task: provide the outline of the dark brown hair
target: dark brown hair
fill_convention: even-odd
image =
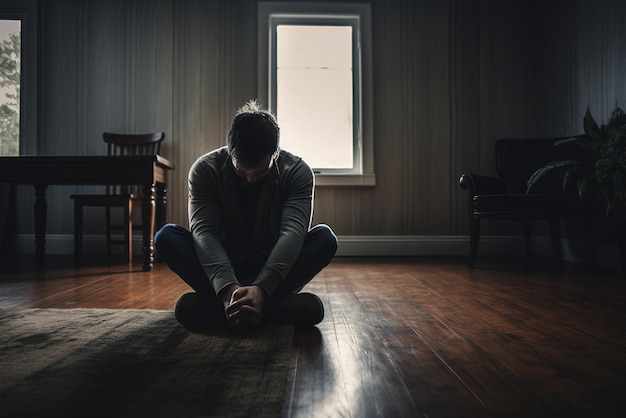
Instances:
[[[228,134],[228,149],[230,156],[235,158],[240,166],[245,168],[257,166],[264,157],[273,154],[278,150],[280,131],[275,116],[269,111],[264,109],[258,104],[256,100],[250,100],[241,107],[237,112],[231,124]]]

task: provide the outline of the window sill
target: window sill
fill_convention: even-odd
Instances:
[[[316,186],[376,186],[376,175],[372,173],[370,174],[354,175],[328,175],[316,174],[315,177],[315,182]]]

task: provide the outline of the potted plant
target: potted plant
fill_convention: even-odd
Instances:
[[[581,205],[582,222],[586,261],[590,267],[595,264],[595,251],[591,243],[597,239],[603,240],[603,236],[617,242],[619,248],[622,270],[626,273],[626,114],[618,107],[612,112],[608,122],[598,127],[588,108],[584,117],[584,135],[574,137],[555,142],[554,147],[568,146],[568,144],[578,146],[579,158],[552,161],[537,170],[527,182],[528,190],[549,172],[559,169],[577,179],[576,186]],[[604,221],[594,216],[597,208],[604,213]]]
[[[598,126],[588,108],[583,119],[585,134],[555,142],[555,147],[573,143],[583,148],[585,158],[567,160],[553,161],[538,169],[528,180],[528,191],[541,178],[549,172],[559,168],[574,168],[585,174],[578,178],[577,184],[579,197],[584,201],[589,201],[598,196],[605,207],[606,215],[616,215],[626,222],[626,114],[618,107],[612,113],[608,123]]]

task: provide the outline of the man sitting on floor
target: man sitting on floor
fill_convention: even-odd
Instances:
[[[323,321],[324,309],[320,298],[310,293],[299,293],[309,281],[330,263],[337,250],[337,239],[330,227],[321,224],[311,228],[314,193],[314,176],[310,167],[300,158],[279,148],[279,128],[274,116],[252,100],[237,111],[228,134],[228,145],[199,157],[189,171],[189,230],[174,224],[167,224],[156,233],[154,242],[158,256],[196,292],[181,295],[174,311],[179,322],[188,327],[226,323],[238,329],[258,326],[262,320],[273,320],[304,326],[311,326]]]

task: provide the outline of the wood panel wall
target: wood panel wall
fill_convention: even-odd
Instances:
[[[339,235],[468,235],[464,195],[456,183],[461,172],[494,173],[493,145],[497,137],[563,135],[582,129],[585,102],[603,103],[602,111],[626,99],[624,79],[626,61],[622,57],[626,43],[624,36],[625,6],[620,1],[560,0],[555,2],[503,0],[372,0],[374,76],[375,187],[318,187],[313,220],[330,224]],[[162,129],[167,134],[162,153],[177,165],[169,186],[169,220],[186,226],[186,174],[195,157],[225,143],[229,122],[238,105],[256,96],[257,0],[47,0],[39,3],[39,154],[103,154],[102,131],[144,132]],[[72,234],[71,193],[88,189],[77,187],[49,187],[49,233]],[[20,187],[20,233],[32,232],[30,188]],[[599,17],[581,32],[577,25],[590,13]],[[488,226],[485,233],[498,233],[497,226]],[[102,233],[94,223],[90,232]]]

